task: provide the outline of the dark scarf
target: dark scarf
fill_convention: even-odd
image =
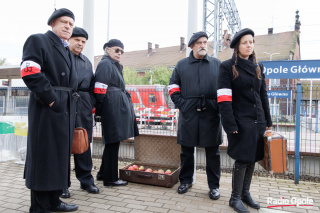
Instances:
[[[239,67],[246,71],[247,72],[252,75],[256,75],[256,68],[258,65],[259,64],[255,64],[254,61],[253,55],[250,55],[248,59],[245,59],[238,57],[237,63],[235,64],[236,66],[236,68]],[[232,61],[235,63],[235,55],[232,56]],[[238,68],[237,70],[239,71]]]

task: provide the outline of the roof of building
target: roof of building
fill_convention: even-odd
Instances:
[[[121,59],[121,63],[125,66],[134,68],[139,69],[146,69],[155,66],[160,66],[173,67],[180,60],[186,57],[186,49],[180,52],[180,45],[175,46],[153,49],[150,55],[147,49],[135,51],[127,52],[123,55]],[[255,36],[255,50],[258,61],[270,60],[270,56],[263,52],[274,53],[281,53],[277,55],[273,55],[272,60],[292,60],[293,54],[295,54],[298,36],[298,32],[294,31],[288,31],[290,32],[285,32],[273,34],[259,35]],[[218,52],[218,58],[222,61],[229,59],[231,56],[231,50],[228,45],[222,48],[222,52]],[[95,56],[95,68],[101,59],[102,55],[98,56]],[[212,56],[212,48],[208,48],[208,54]]]

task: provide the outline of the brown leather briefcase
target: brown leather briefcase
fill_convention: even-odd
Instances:
[[[72,154],[81,154],[87,151],[89,147],[88,137],[86,129],[85,129],[81,127],[76,127],[78,128],[75,128],[73,140],[72,149]]]

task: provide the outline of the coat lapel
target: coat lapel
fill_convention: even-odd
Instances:
[[[55,47],[63,57],[67,64],[71,71],[72,67],[72,64],[68,55],[66,49],[63,45],[59,37],[56,35],[51,31],[47,31],[46,35],[54,42],[54,45]],[[70,54],[70,50],[68,50],[69,52]]]

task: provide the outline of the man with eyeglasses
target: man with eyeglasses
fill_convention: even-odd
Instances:
[[[125,84],[122,71],[123,67],[120,63],[120,59],[124,51],[124,45],[119,39],[111,39],[110,41],[104,44],[103,49],[105,53],[98,65],[96,70],[94,91],[96,98],[96,116],[101,116],[102,132],[102,140],[105,145],[99,172],[97,174],[97,180],[103,180],[104,186],[122,186],[127,185],[127,182],[119,179],[118,176],[118,156],[120,141],[139,135],[136,120],[130,95],[125,89]]]
[[[219,185],[220,177],[220,155],[219,146],[222,142],[222,129],[217,101],[217,88],[219,67],[221,63],[218,59],[211,57],[207,54],[208,37],[205,32],[196,32],[191,38],[188,45],[192,50],[187,58],[180,60],[175,67],[169,82],[168,91],[171,98],[174,103],[179,109],[179,115],[177,139],[177,143],[181,145],[181,152],[180,156],[181,162],[181,168],[179,177],[180,181],[180,185],[178,188],[178,194],[186,193],[192,186],[194,170],[194,147],[204,147],[206,154],[206,168],[209,191],[209,197],[214,200],[220,199]]]
[[[50,17],[47,23],[52,29],[43,34],[35,34],[30,36],[26,41],[23,48],[23,53],[21,67],[21,76],[26,85],[31,91],[28,112],[28,126],[27,153],[24,175],[26,181],[26,185],[31,191],[31,203],[30,212],[49,212],[54,211],[65,212],[76,211],[79,205],[63,203],[58,197],[62,194],[62,190],[68,187],[70,182],[70,159],[75,117],[75,100],[78,83],[74,63],[67,41],[72,34],[75,18],[73,13],[67,9],[63,8],[54,11]]]

